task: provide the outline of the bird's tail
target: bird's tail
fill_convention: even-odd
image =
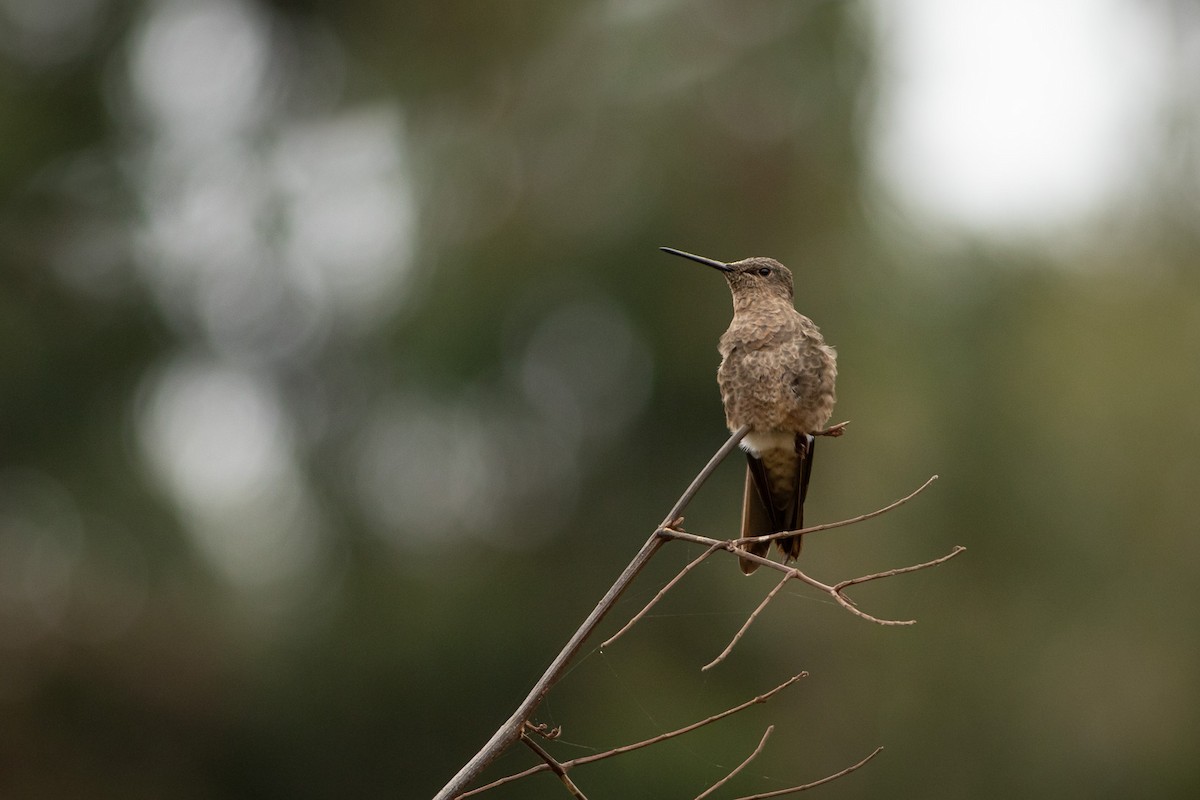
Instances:
[[[752,455],[747,453],[748,462],[744,494],[741,537],[746,538],[777,532],[770,507],[763,499],[760,489],[762,482],[756,478],[756,471],[762,473],[762,463]],[[744,549],[757,556],[766,557],[770,546],[768,542],[747,544]],[[758,562],[740,556],[739,565],[745,575],[752,574],[759,566]]]
[[[784,497],[772,492],[772,482],[763,461],[752,454],[747,454],[748,463],[743,506],[742,537],[747,538],[803,528],[803,508],[810,476],[815,443],[815,437],[798,433],[795,446],[796,462],[794,472],[794,490]],[[774,539],[786,561],[796,559],[801,552],[802,536],[792,536]],[[769,542],[747,544],[746,549],[755,556],[765,557],[769,549]],[[760,566],[757,561],[742,557],[739,561],[742,571],[749,576]]]

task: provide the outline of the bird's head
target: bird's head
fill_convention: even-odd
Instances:
[[[761,299],[774,298],[792,302],[794,290],[792,273],[778,261],[764,257],[753,257],[734,262],[726,263],[662,246],[662,251],[707,265],[721,271],[727,280],[734,298],[735,308]]]

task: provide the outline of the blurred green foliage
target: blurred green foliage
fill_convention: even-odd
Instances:
[[[430,797],[492,733],[725,435],[713,373],[730,302],[719,277],[656,252],[664,244],[724,259],[771,254],[797,273],[797,303],[840,349],[840,418],[854,421],[847,437],[820,445],[808,519],[827,521],[876,509],[939,473],[933,490],[881,520],[811,538],[803,565],[831,580],[927,560],[962,544],[969,552],[941,569],[862,587],[853,596],[873,614],[921,620],[910,629],[872,627],[800,588],[783,593],[721,668],[700,674],[771,583],[714,558],[610,652],[588,651],[537,715],[565,731],[554,752],[565,759],[647,737],[721,711],[806,670],[812,675],[771,702],[686,738],[576,773],[589,797],[692,797],[748,755],[769,722],[776,735],[732,790],[746,794],[815,780],[886,746],[869,768],[821,790],[826,797],[1194,797],[1200,787],[1192,746],[1200,734],[1200,556],[1199,275],[1191,98],[1180,100],[1158,165],[1110,209],[1062,234],[1022,239],[960,234],[914,221],[881,188],[867,157],[880,78],[866,5],[816,2],[332,3],[261,0],[7,3],[0,9],[0,660],[0,793],[7,797]],[[689,510],[690,529],[725,536],[736,524],[741,467],[727,463]],[[698,551],[673,543],[647,571],[618,610],[628,615]],[[492,797],[563,797],[555,780],[540,775]],[[529,753],[512,751],[488,775],[529,766]]]

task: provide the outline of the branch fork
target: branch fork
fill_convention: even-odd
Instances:
[[[860,522],[887,512],[911,500],[938,478],[935,474],[911,494],[881,509],[849,519],[792,531],[743,539],[720,540],[683,531],[683,511],[710,475],[748,433],[749,425],[733,433],[695,478],[614,583],[569,640],[512,715],[442,789],[434,800],[454,800],[471,796],[542,771],[552,771],[576,800],[588,800],[567,774],[572,767],[619,755],[687,733],[758,703],[762,703],[808,674],[800,673],[775,688],[740,705],[683,728],[597,754],[560,762],[533,737],[554,740],[562,731],[528,721],[539,705],[639,573],[664,544],[672,539],[705,545],[706,549],[663,586],[654,597],[615,634],[601,644],[601,650],[614,642],[647,614],[666,593],[715,552],[726,551],[782,573],[782,577],[758,605],[720,655],[701,669],[707,670],[722,662],[756,619],[789,581],[798,580],[829,595],[841,606],[860,618],[882,625],[912,625],[914,620],[884,620],[860,610],[844,593],[846,589],[859,584],[937,566],[965,551],[961,546],[932,561],[849,579],[830,585],[814,579],[798,569],[748,552],[746,545],[794,535],[804,535]],[[492,762],[519,740],[539,757],[541,764],[470,791],[465,791]],[[762,800],[798,792],[835,780],[865,765],[882,750],[882,746],[854,765],[812,783],[745,797],[738,800]],[[705,799],[739,773],[761,752],[774,728],[769,726],[754,751],[740,765],[695,798]],[[839,437],[848,423],[842,422],[816,434]]]
[[[663,527],[657,532],[664,537],[704,545],[708,548],[674,577],[620,630],[604,642],[603,646],[610,645],[650,611],[668,591],[700,563],[717,551],[722,550],[782,573],[782,577],[750,615],[722,652],[701,669],[707,671],[725,660],[753,623],[790,580],[798,580],[829,595],[839,605],[859,618],[884,626],[906,626],[915,624],[915,620],[887,619],[875,616],[859,609],[856,603],[844,593],[849,587],[875,580],[891,577],[937,566],[964,552],[965,548],[957,545],[947,554],[930,561],[849,579],[830,585],[815,579],[797,568],[749,552],[745,546],[752,543],[766,542],[785,537],[804,535],[859,523],[888,512],[908,502],[929,487],[939,476],[933,475],[910,494],[877,510],[851,518],[801,529],[754,537],[720,540],[687,532],[680,527]]]

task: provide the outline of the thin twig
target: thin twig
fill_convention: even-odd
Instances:
[[[561,762],[563,769],[568,770],[580,765],[595,762],[643,748],[688,733],[746,709],[753,705],[764,703],[776,694],[799,680],[808,676],[808,672],[801,672],[769,691],[739,705],[682,728],[635,743],[615,748],[599,753]],[[471,797],[500,786],[549,769],[548,764],[540,764],[521,772],[501,778],[486,785],[467,792],[458,797],[462,798]]]
[[[574,783],[567,774],[567,769],[537,742],[523,732],[519,739],[525,744],[546,763],[550,770],[556,774],[573,797],[579,800],[587,800],[586,796]]]
[[[700,669],[706,671],[722,662],[730,653],[747,631],[756,618],[760,615],[767,605],[783,588],[793,577],[787,573],[778,584],[770,591],[759,605],[750,615],[722,652],[713,660]],[[716,549],[710,547],[710,552]]]
[[[750,537],[737,540],[739,544],[746,544],[768,542],[776,539],[798,535],[803,536],[820,531],[853,525],[886,513],[910,501],[930,486],[939,476],[935,474],[928,479],[917,489],[905,497],[877,510],[851,518],[804,528],[792,531],[786,531],[754,537]]]
[[[958,546],[949,554],[933,561],[860,578],[845,581],[835,586],[826,584],[793,567],[748,552],[737,545],[738,540],[718,540],[684,531],[673,529],[664,529],[663,535],[669,537],[709,546],[717,545],[741,558],[783,573],[828,594],[841,606],[860,618],[884,626],[906,626],[915,624],[915,620],[895,620],[879,618],[858,609],[851,600],[843,595],[838,586],[844,587],[867,580],[910,572],[938,565],[966,550]]]
[[[751,426],[747,425],[742,426],[730,436],[693,480],[664,519],[659,527],[667,527],[675,524],[700,488],[720,463],[729,455],[749,432]]]
[[[966,551],[965,547],[956,545],[950,553],[933,560],[919,564],[890,570],[843,581],[831,587],[839,593],[850,586],[859,584],[874,580],[911,572],[939,565]]]
[[[857,763],[823,779],[804,785],[737,798],[737,800],[765,800],[803,791],[823,785],[843,777],[860,768],[877,756],[884,748],[880,745],[872,753]]]
[[[685,577],[689,572],[722,547],[718,544],[712,546],[683,568],[679,573],[660,589],[650,601],[619,630],[600,645],[601,650],[605,649],[623,635],[647,614],[662,598],[665,594]]]
[[[560,737],[562,730],[561,724],[551,729],[547,723],[542,723],[535,725],[527,720],[523,727],[524,734],[534,733],[547,740],[554,740]]]
[[[858,609],[854,602],[837,591],[831,589],[830,593],[834,600],[845,609],[865,620],[883,626],[910,626],[916,623],[916,619],[902,620],[879,618]]]
[[[769,737],[774,729],[774,725],[769,725],[755,750],[740,764],[724,777],[699,795],[693,800],[702,800],[710,795],[734,777],[740,772],[755,758],[761,753]]]
[[[525,698],[485,744],[435,796],[434,800],[450,800],[460,795],[479,775],[490,764],[517,741],[524,725],[552,687],[562,676],[582,646],[616,604],[623,593],[667,539],[661,535],[663,527],[676,523],[699,489],[716,468],[736,447],[749,430],[749,425],[744,425],[727,439],[687,488],[665,518],[663,524],[651,535],[604,596],[572,636]]]

